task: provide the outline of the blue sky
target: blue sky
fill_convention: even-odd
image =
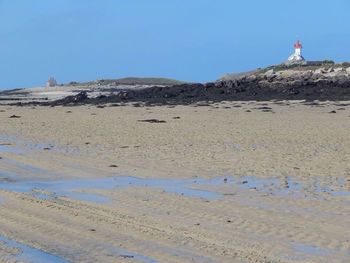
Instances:
[[[344,0],[264,0],[134,0],[0,0],[0,89],[42,85],[49,76],[55,76],[60,83],[68,82],[131,76],[160,76],[200,82],[214,80],[226,73],[243,71],[280,63],[290,55],[294,41],[299,37],[304,43],[304,55],[308,60],[331,59],[338,61],[350,61],[350,0]]]

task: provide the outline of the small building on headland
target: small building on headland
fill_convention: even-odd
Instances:
[[[290,56],[289,56],[287,61],[284,63],[287,65],[295,65],[295,64],[299,65],[303,65],[307,64],[306,60],[305,59],[302,55],[302,47],[303,49],[302,43],[298,40],[294,45],[294,53]]]
[[[56,78],[50,77],[48,81],[46,82],[46,86],[47,88],[54,87],[58,85],[57,81],[54,79]]]

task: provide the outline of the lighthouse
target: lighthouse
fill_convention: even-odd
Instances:
[[[294,54],[290,55],[287,62],[285,63],[288,64],[305,64],[306,62],[303,56],[302,55],[302,47],[303,49],[302,43],[298,40],[294,45]]]

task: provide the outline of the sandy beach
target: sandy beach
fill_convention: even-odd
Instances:
[[[207,105],[136,107],[130,104],[125,106],[30,107],[0,106],[0,262],[28,261],[25,248],[19,251],[19,244],[53,258],[51,262],[350,262],[350,102],[326,102],[310,104],[286,102],[224,102]],[[18,243],[11,245],[8,240]]]

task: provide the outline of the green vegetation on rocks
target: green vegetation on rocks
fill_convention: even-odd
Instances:
[[[159,78],[147,77],[143,78],[133,77],[126,77],[128,78],[114,79],[103,79],[94,81],[86,82],[71,82],[67,85],[74,86],[81,86],[102,85],[152,85],[169,86],[183,84],[187,82],[185,82],[167,78]]]

